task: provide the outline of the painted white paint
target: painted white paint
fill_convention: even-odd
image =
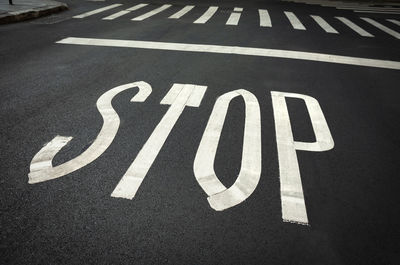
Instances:
[[[400,15],[400,12],[396,11],[370,11],[358,10],[354,10],[354,12],[359,13],[365,13],[380,14],[387,14]]]
[[[192,5],[188,5],[184,7],[180,10],[169,17],[171,19],[178,19],[180,18],[187,13],[192,10],[195,6]]]
[[[29,177],[29,183],[31,184],[45,181],[61,177],[77,170],[92,162],[100,156],[111,144],[117,133],[120,122],[119,116],[112,107],[112,99],[118,94],[128,89],[136,87],[140,90],[138,92],[131,100],[131,102],[143,102],[150,94],[152,90],[150,85],[142,81],[140,81],[119,86],[112,89],[103,94],[97,101],[97,108],[103,119],[103,125],[97,137],[91,145],[80,155],[60,165],[53,167],[52,162],[53,157],[73,138],[57,136],[49,143],[42,148],[33,158],[31,162]]]
[[[391,22],[399,26],[400,26],[400,21],[393,19],[387,19],[387,21]]]
[[[130,13],[130,11],[125,10],[121,10],[123,11],[120,11],[116,13],[110,15],[106,17],[102,18],[102,20],[113,20],[122,16]]]
[[[226,25],[238,25],[239,20],[241,16],[241,13],[240,13],[243,9],[244,8],[235,7],[234,10],[229,17],[226,23]]]
[[[133,162],[124,175],[110,196],[128,199],[133,199],[140,186],[161,149],[172,129],[190,100],[193,95],[199,96],[203,97],[206,87],[187,84],[174,84],[169,92],[161,102],[161,104],[171,104],[171,105],[167,112],[156,127],[153,132],[144,145]],[[202,98],[192,99],[192,101],[197,101],[191,104],[199,106]],[[201,89],[200,93],[195,92],[196,89]]]
[[[217,211],[221,211],[234,206],[246,200],[253,192],[257,186],[261,173],[261,129],[260,110],[257,98],[251,93],[245,90],[241,89],[224,94],[217,99],[200,143],[194,162],[194,174],[199,184],[208,196],[208,201],[211,207]],[[214,171],[214,162],[221,133],[230,102],[234,97],[242,96],[245,103],[245,123],[241,167],[239,175],[235,182],[230,188],[226,188],[219,180]]]
[[[167,9],[173,5],[167,4],[164,5],[155,9],[144,14],[139,16],[132,19],[130,20],[135,21],[140,21],[144,20],[161,12]]]
[[[284,12],[284,13],[288,19],[294,29],[299,30],[306,30],[305,26],[304,26],[293,12],[285,11]]]
[[[400,33],[397,32],[389,28],[374,20],[369,18],[363,17],[360,18],[365,21],[374,26],[390,35],[398,39],[400,39]]]
[[[125,10],[115,13],[106,17],[102,18],[102,20],[113,20],[124,15],[128,14],[133,11],[137,10],[144,7],[148,5],[149,4],[138,4],[134,6]]]
[[[204,14],[195,21],[192,23],[199,24],[203,24],[207,22],[216,12],[218,9],[218,7],[216,6],[212,6],[208,8]]]
[[[142,8],[146,6],[148,6],[148,4],[140,3],[142,4],[138,4],[134,6],[132,6],[131,8],[125,9],[128,11],[135,11]]]
[[[302,185],[296,150],[311,151],[326,151],[334,148],[334,143],[328,126],[323,113],[317,100],[312,97],[300,94],[271,91],[274,115],[279,165],[281,192],[282,216],[283,221],[288,222],[293,222],[303,224],[308,224],[308,220],[304,198]],[[309,113],[316,140],[315,142],[300,142],[294,140],[286,100],[287,97],[300,99],[304,100]]]
[[[356,32],[360,35],[366,37],[374,37],[374,36],[357,25],[351,21],[346,18],[342,17],[335,17],[347,26]]]
[[[259,11],[260,27],[272,27],[272,25],[270,16],[268,12],[268,10],[262,9],[257,10]]]
[[[85,18],[89,16],[97,14],[105,11],[111,9],[115,8],[122,5],[123,4],[114,4],[101,8],[84,13],[79,15],[73,16],[73,18]]]
[[[400,70],[400,61],[395,61],[374,59],[336,55],[330,54],[307,52],[273,49],[259,48],[232,46],[198,44],[162,42],[148,41],[123,40],[67,37],[55,43],[63,44],[84,45],[94,46],[117,47],[149,49],[190,52],[211,53],[237,55],[257,56],[264,57],[280,58],[311,61],[331,63],[370,67]]]
[[[311,16],[316,22],[325,32],[329,33],[333,33],[338,34],[338,32],[327,22],[322,17],[314,15],[311,15]]]

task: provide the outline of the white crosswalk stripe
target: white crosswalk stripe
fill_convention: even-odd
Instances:
[[[305,26],[304,26],[293,12],[285,11],[284,12],[284,13],[288,19],[294,29],[301,30],[306,30]]]
[[[268,11],[264,9],[259,9],[258,12],[259,10],[260,26],[261,27],[272,27],[272,25],[270,17]]]
[[[192,23],[199,24],[203,24],[207,22],[216,12],[218,9],[218,7],[216,6],[210,6],[205,13],[195,21]]]
[[[141,21],[157,14],[167,9],[173,5],[167,4],[164,5],[155,9],[144,14],[139,16],[132,19],[130,20],[137,21]]]
[[[366,37],[374,37],[374,36],[357,25],[351,21],[346,18],[342,17],[335,17],[347,26],[356,32],[360,35]]]
[[[148,4],[141,3],[143,4],[139,4],[127,9],[127,11],[135,11],[146,6],[148,6]]]
[[[387,19],[387,21],[391,22],[399,26],[400,26],[400,21],[393,19]]]
[[[374,20],[369,18],[361,17],[361,19],[369,23],[374,26],[390,35],[398,39],[400,39],[400,33],[397,32],[381,24]]]
[[[238,25],[239,20],[241,15],[241,11],[244,9],[236,7],[235,7],[233,12],[231,14],[226,23],[226,25]]]
[[[115,8],[120,6],[123,4],[115,4],[111,5],[101,8],[90,11],[79,15],[73,16],[73,18],[85,18],[89,16],[103,12],[107,10]]]
[[[378,6],[376,2],[366,3],[362,3],[348,2],[328,0],[318,0],[320,1],[312,0],[283,0],[281,1],[300,3],[308,4],[313,5],[318,5],[326,7],[334,7],[341,10],[351,10],[358,13],[366,13],[389,14],[400,14],[399,3],[391,3],[387,2],[379,3]]]
[[[186,6],[174,14],[169,17],[171,19],[178,19],[180,18],[187,13],[192,10],[195,6],[191,5],[188,5]]]
[[[357,10],[374,11],[399,11],[399,8],[384,8],[368,7],[360,7],[354,6],[352,7],[338,7],[337,9],[347,10],[351,9],[352,10]]]
[[[324,29],[325,32],[330,33],[334,33],[338,34],[338,32],[329,24],[325,21],[322,17],[314,15],[311,15],[311,16],[322,29]]]
[[[117,18],[130,13],[130,11],[124,10],[118,12],[103,18],[101,19],[104,20],[113,20]]]
[[[139,4],[132,7],[122,11],[116,13],[106,17],[102,18],[102,20],[113,20],[124,15],[128,14],[133,11],[137,10],[144,7],[148,5],[149,4]]]
[[[354,10],[354,12],[359,13],[369,13],[384,14],[400,14],[400,12],[396,11],[368,11],[358,10]]]

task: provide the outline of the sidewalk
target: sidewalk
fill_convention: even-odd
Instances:
[[[68,9],[68,6],[64,3],[59,2],[51,0],[13,0],[13,5],[9,5],[8,0],[1,0],[0,7],[0,24],[2,24],[21,21],[34,18],[43,16],[62,11]]]

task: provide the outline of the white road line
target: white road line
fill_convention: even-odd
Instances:
[[[128,11],[135,11],[144,7],[148,5],[149,4],[147,4],[141,3],[143,4],[138,4],[130,8],[126,9]]]
[[[284,12],[286,16],[290,22],[293,28],[299,30],[306,30],[306,28],[304,26],[293,12],[284,11]]]
[[[102,18],[102,20],[112,20],[114,19],[130,13],[131,12],[139,9],[144,7],[148,5],[149,4],[139,4],[132,7],[122,11],[116,13],[106,17]]]
[[[123,11],[120,11],[116,13],[110,15],[106,17],[102,18],[102,20],[113,20],[117,18],[130,13],[130,11],[125,10],[121,10]]]
[[[400,26],[400,21],[393,19],[386,19],[386,20],[395,24],[399,26]]]
[[[264,9],[259,9],[258,12],[259,10],[260,26],[261,27],[272,27],[272,25],[270,17],[268,11]]]
[[[314,15],[311,15],[311,16],[322,29],[324,29],[325,32],[330,33],[334,33],[338,34],[338,32],[329,24],[325,21],[322,17]]]
[[[376,27],[390,35],[398,39],[400,39],[400,33],[397,32],[381,24],[374,20],[369,18],[361,17],[361,19]]]
[[[354,12],[359,13],[369,13],[384,14],[396,14],[396,15],[400,14],[400,12],[390,11],[366,11],[358,10],[354,10]]]
[[[281,191],[282,217],[284,221],[304,224],[308,224],[308,220],[307,215],[303,192],[301,179],[296,150],[313,151],[326,151],[334,148],[334,143],[328,126],[323,113],[317,100],[309,96],[299,94],[271,91],[272,103],[273,107],[278,155],[280,177]],[[304,142],[294,141],[290,119],[286,102],[286,97],[302,99],[305,103],[310,117],[316,140],[315,142]]]
[[[73,18],[83,18],[96,14],[100,13],[107,10],[115,8],[122,5],[123,4],[114,4],[105,7],[90,11],[79,15],[73,16]]]
[[[171,19],[178,19],[180,18],[187,13],[192,10],[195,6],[191,5],[188,5],[186,6],[174,14],[169,17]]]
[[[140,186],[170,133],[183,111],[189,99],[197,86],[188,84],[178,84],[173,86],[174,88],[173,96],[175,92],[180,90],[179,94],[176,97],[168,110],[156,127],[153,132],[144,145],[112,193],[110,196],[128,199],[133,199]],[[168,98],[172,98],[168,93]]]
[[[205,13],[195,21],[192,23],[199,24],[203,24],[207,22],[215,13],[218,9],[218,7],[216,6],[210,6]]]
[[[236,11],[239,10],[243,10],[243,8],[241,8],[235,7],[233,12],[231,14],[226,23],[226,25],[238,25],[239,20],[241,15],[240,11]]]
[[[351,21],[346,18],[342,17],[335,17],[347,26],[356,32],[360,35],[366,37],[374,37],[374,36],[363,29]]]
[[[120,124],[120,120],[118,115],[112,106],[112,99],[121,92],[131,88],[138,87],[139,89],[138,93],[131,99],[131,102],[141,102],[145,101],[152,91],[151,86],[145,82],[141,81],[127,84],[116,87],[104,93],[97,101],[97,108],[103,119],[103,125],[98,135],[92,144],[80,155],[60,165],[53,167],[52,164],[52,159],[68,141],[72,140],[72,137],[65,137],[57,136],[50,143],[45,146],[36,154],[32,160],[29,174],[28,175],[30,184],[41,182],[61,177],[77,170],[96,160],[111,144],[117,133]]]
[[[130,20],[137,21],[141,21],[157,14],[167,9],[172,6],[170,4],[166,4],[162,6],[146,13],[144,14],[139,16],[132,19]]]
[[[84,45],[93,46],[114,47],[137,48],[142,49],[165,50],[174,51],[193,52],[208,53],[242,55],[278,58],[323,62],[332,63],[380,68],[400,70],[400,61],[395,61],[385,60],[365,58],[319,53],[275,49],[259,48],[232,46],[214,45],[198,44],[180,43],[162,42],[146,41],[124,40],[106,39],[84,38],[68,37],[55,43],[63,44]]]
[[[226,93],[218,98],[215,104],[211,114],[197,151],[193,167],[195,176],[199,184],[208,196],[208,201],[211,207],[217,211],[221,211],[234,206],[246,200],[253,192],[257,186],[261,175],[261,129],[260,108],[257,98],[247,90],[241,89]],[[234,184],[228,189],[222,184],[215,173],[214,168],[215,158],[222,130],[231,100],[238,96],[242,96],[245,103],[245,126],[244,130],[241,166],[240,172]]]
[[[375,11],[399,11],[400,9],[398,8],[381,8],[367,7],[363,7],[357,6],[359,7],[339,7],[336,9],[349,10],[358,10]]]

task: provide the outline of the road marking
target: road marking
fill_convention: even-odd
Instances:
[[[207,87],[208,86],[202,86],[196,85],[193,91],[186,104],[187,106],[192,107],[199,107],[206,91]]]
[[[322,17],[314,15],[311,15],[311,16],[322,29],[324,29],[325,32],[330,33],[334,33],[338,34],[338,32],[329,24],[325,21]]]
[[[258,12],[259,10],[260,26],[261,27],[272,27],[272,25],[270,17],[268,11],[264,9],[259,9]]]
[[[131,12],[130,11],[124,10],[118,12],[103,18],[101,19],[104,20],[113,20],[117,18],[127,14]]]
[[[352,6],[347,6],[345,7],[339,7],[336,9],[347,10],[353,10],[368,11],[399,11],[399,8],[378,8],[370,7]]]
[[[127,14],[131,12],[139,9],[144,7],[148,5],[149,4],[139,4],[132,7],[122,11],[116,13],[106,17],[102,18],[104,20],[112,20],[119,17]]]
[[[285,14],[291,24],[294,29],[301,30],[306,30],[306,28],[304,26],[293,12],[284,11]]]
[[[135,11],[142,8],[146,6],[148,6],[148,4],[142,3],[140,4],[138,4],[132,7],[127,9],[127,11]]]
[[[391,22],[399,26],[400,26],[400,21],[398,21],[394,19],[387,19],[387,21]]]
[[[186,6],[174,14],[169,17],[171,19],[178,19],[180,18],[187,13],[192,10],[195,6],[191,5],[188,5]]]
[[[242,12],[243,8],[235,7],[233,12],[231,14],[226,23],[226,25],[238,25],[238,24],[241,14],[240,12]]]
[[[70,141],[73,137],[65,137],[57,136],[37,153],[32,160],[29,175],[29,183],[31,184],[45,181],[61,177],[77,170],[96,160],[111,144],[117,133],[120,124],[120,120],[118,115],[113,108],[111,103],[113,98],[121,92],[131,88],[138,87],[139,89],[138,93],[131,99],[131,102],[144,102],[150,94],[152,90],[150,85],[145,82],[141,81],[118,86],[104,93],[97,101],[97,108],[103,119],[103,125],[98,135],[92,144],[80,155],[60,165],[53,167],[52,162],[53,157],[59,152],[62,147]]]
[[[296,150],[313,151],[326,151],[334,148],[334,143],[328,126],[323,113],[317,100],[309,96],[299,94],[271,91],[274,116],[278,154],[281,189],[282,219],[287,222],[293,222],[303,224],[308,224],[308,220],[304,198],[301,179]],[[288,110],[286,103],[286,97],[295,98],[304,100],[310,117],[316,140],[315,142],[302,142],[294,141]]]
[[[363,29],[351,21],[346,18],[342,17],[335,17],[347,26],[356,32],[360,35],[366,37],[374,37],[374,36]]]
[[[111,47],[138,48],[143,49],[162,50],[175,51],[192,52],[209,53],[254,56],[291,59],[341,64],[361,66],[400,70],[400,61],[394,61],[346,56],[338,55],[297,51],[247,47],[197,44],[181,43],[162,42],[146,41],[123,40],[67,37],[55,43],[63,44],[82,45],[94,46]]]
[[[353,10],[354,12],[359,13],[369,13],[384,14],[396,14],[396,15],[400,14],[400,12],[392,11],[367,11],[357,10]]]
[[[199,86],[187,84],[174,84],[169,93],[165,96],[168,98],[161,101],[162,104],[173,101],[170,107],[142,148],[110,196],[115,197],[129,199],[133,199],[140,186],[161,149],[172,129],[182,113],[187,104],[188,101]],[[200,105],[201,99],[196,99]],[[200,86],[204,93],[204,87]],[[205,95],[200,93],[199,95]]]
[[[374,20],[369,18],[361,17],[361,19],[376,27],[390,35],[398,39],[400,39],[400,33],[397,32],[381,24]]]
[[[246,200],[253,192],[257,186],[261,175],[261,127],[260,108],[257,98],[251,93],[245,90],[241,89],[226,93],[218,98],[215,104],[203,135],[194,162],[194,174],[199,184],[208,196],[208,201],[211,207],[217,211],[221,211],[234,206]],[[242,157],[240,173],[235,182],[228,190],[219,180],[214,171],[214,163],[218,145],[228,109],[230,101],[237,96],[242,96],[245,103],[245,122]]]
[[[205,13],[195,21],[192,23],[199,24],[203,24],[207,22],[215,13],[218,9],[218,7],[216,6],[210,6]]]
[[[73,16],[73,18],[83,18],[96,14],[100,13],[104,11],[118,7],[122,5],[123,4],[114,4],[105,7],[90,11],[79,15]]]
[[[137,21],[141,21],[157,14],[167,9],[172,6],[170,4],[166,4],[162,6],[155,9],[144,14],[139,16],[132,19],[130,20]]]

